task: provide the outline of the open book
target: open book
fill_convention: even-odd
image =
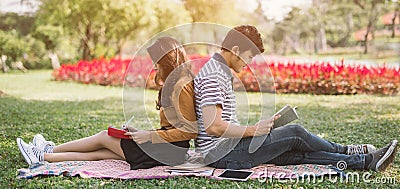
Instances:
[[[279,114],[282,116],[280,117],[274,121],[274,125],[273,128],[275,128],[283,126],[297,119],[299,119],[299,117],[296,111],[296,108],[298,107],[292,107],[288,105],[286,105],[275,114],[275,115]]]

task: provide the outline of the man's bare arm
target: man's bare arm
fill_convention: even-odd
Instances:
[[[264,135],[269,133],[273,125],[273,119],[267,120],[261,120],[255,125],[247,126],[243,126],[232,124],[222,120],[222,108],[220,104],[216,106],[206,106],[202,108],[204,124],[207,134],[211,135],[228,138],[242,138],[256,136]]]

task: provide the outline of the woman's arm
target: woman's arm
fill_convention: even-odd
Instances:
[[[192,133],[184,131],[180,129],[174,128],[170,128],[172,129],[164,130],[151,131],[151,142],[154,143],[155,143],[176,142],[181,141],[193,139],[197,137],[197,133]]]
[[[151,141],[153,143],[158,143],[175,142],[193,139],[197,137],[197,133],[189,132],[179,129],[172,127],[170,129],[164,130],[161,129],[153,131],[145,130],[138,130],[134,132],[128,132],[124,135],[131,135],[131,137],[136,143],[140,144]]]

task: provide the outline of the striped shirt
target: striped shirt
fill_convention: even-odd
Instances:
[[[236,114],[236,105],[235,96],[232,85],[232,74],[224,58],[216,52],[212,57],[202,68],[194,80],[194,89],[196,102],[195,108],[198,125],[198,135],[195,141],[196,150],[204,155],[224,140],[224,139],[216,136],[212,136],[207,134],[204,127],[204,122],[203,118],[202,107],[211,105],[215,106],[220,104],[222,108],[222,120],[231,123],[239,124]]]

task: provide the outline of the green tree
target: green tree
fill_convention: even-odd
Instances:
[[[32,33],[33,37],[43,42],[44,44],[45,49],[48,51],[48,55],[51,60],[51,62],[53,69],[58,69],[60,66],[58,55],[56,52],[56,48],[60,42],[60,38],[63,34],[63,30],[61,26],[45,25],[40,25],[36,27],[34,32]]]
[[[215,0],[211,1],[205,0],[183,0],[184,7],[188,12],[193,23],[194,22],[207,22],[224,25],[231,27],[233,27],[240,23],[241,16],[241,12],[235,6],[235,0]],[[193,35],[196,31],[202,30],[194,26],[191,27],[192,38],[206,38],[206,40],[211,40],[218,44],[221,44],[221,37],[218,37],[220,31],[211,30],[213,31],[207,31],[210,33],[204,33],[201,37]],[[208,52],[213,48],[205,48],[203,49],[196,49],[200,52],[202,51],[204,52]]]
[[[107,52],[107,49],[115,48],[119,51],[127,39],[131,38],[138,31],[142,30],[147,27],[150,21],[147,16],[149,11],[146,7],[151,3],[144,0],[131,1],[127,0],[100,0],[96,1],[88,0],[41,0],[41,4],[38,11],[38,17],[39,23],[48,23],[56,26],[61,25],[69,35],[74,36],[80,40],[79,49],[82,53],[81,58],[87,60],[95,57],[97,49],[106,49],[102,52]]]
[[[154,16],[156,20],[155,25],[153,26],[156,33],[164,30],[170,27],[181,24],[188,23],[192,21],[191,15],[189,13],[185,8],[182,3],[172,3],[168,0],[158,0],[153,3]]]
[[[331,47],[347,47],[355,44],[352,37],[355,31],[365,28],[368,28],[363,41],[364,53],[368,53],[368,46],[372,45],[375,37],[375,30],[379,28],[379,17],[388,10],[394,8],[393,2],[386,0],[312,0],[312,6],[300,9],[292,6],[292,10],[283,20],[276,24],[274,30],[271,34],[275,42],[274,49],[286,52],[288,48],[293,52],[300,53],[305,49],[310,52],[310,47],[314,46],[314,53],[318,53],[319,50],[325,51],[329,45]],[[367,39],[373,38],[370,42]],[[309,43],[313,41],[313,46]]]
[[[274,41],[274,49],[277,53],[281,48],[280,53],[285,54],[289,51],[302,54],[304,47],[309,46],[314,33],[317,31],[317,27],[314,23],[309,21],[310,17],[308,13],[301,9],[297,7],[292,7],[292,9],[284,19],[276,24],[274,29],[272,32],[272,38]]]
[[[361,29],[366,22],[365,20],[365,16],[360,10],[358,6],[354,5],[352,0],[338,0],[334,1],[330,0],[313,0],[313,6],[309,10],[310,14],[313,15],[314,20],[318,20],[318,28],[325,30],[326,36],[326,42],[329,46],[334,47],[345,47],[351,45],[352,36],[355,31]]]
[[[26,52],[24,52],[24,59],[23,65],[28,69],[46,69],[51,68],[49,61],[46,57],[48,51],[46,48],[46,44],[40,40],[31,36],[32,35],[28,35],[23,37],[24,42],[26,47]]]
[[[0,13],[0,30],[6,31],[10,31],[14,30],[21,35],[24,36],[28,35],[32,30],[35,19],[35,17],[31,15],[12,13],[14,12],[8,12],[6,13]]]
[[[358,5],[363,11],[367,13],[367,17],[368,23],[366,27],[366,33],[365,33],[363,42],[364,48],[364,54],[368,54],[369,40],[369,39],[370,34],[372,39],[371,42],[372,44],[375,38],[375,32],[379,16],[382,12],[382,8],[384,8],[385,4],[390,3],[389,1],[383,0],[354,0],[354,3]]]
[[[234,0],[216,0],[212,1],[204,0],[183,0],[184,6],[189,13],[191,18],[193,22],[209,22],[231,26],[234,26],[239,18],[240,13],[238,9],[236,9]]]
[[[108,52],[112,51],[112,49],[116,49],[115,53],[121,55],[123,47],[128,40],[134,38],[141,32],[145,29],[149,30],[150,25],[152,21],[152,6],[151,2],[144,0],[129,1],[125,0],[121,0],[117,1],[110,1],[108,6],[106,10],[100,14],[103,19],[100,23],[100,33],[104,33],[104,36],[95,36],[98,37],[102,37],[100,45],[103,45]]]
[[[7,62],[2,61],[2,66],[3,72],[7,72],[7,63],[15,62],[20,60],[23,58],[23,54],[28,51],[28,47],[25,42],[25,41],[19,38],[18,33],[17,35],[15,31],[6,32],[0,31],[0,56],[3,55],[7,56]]]
[[[33,37],[34,37],[44,42],[46,49],[53,51],[57,46],[59,38],[63,35],[63,31],[62,27],[58,26],[48,25],[40,25],[36,27],[34,32],[32,32]]]

